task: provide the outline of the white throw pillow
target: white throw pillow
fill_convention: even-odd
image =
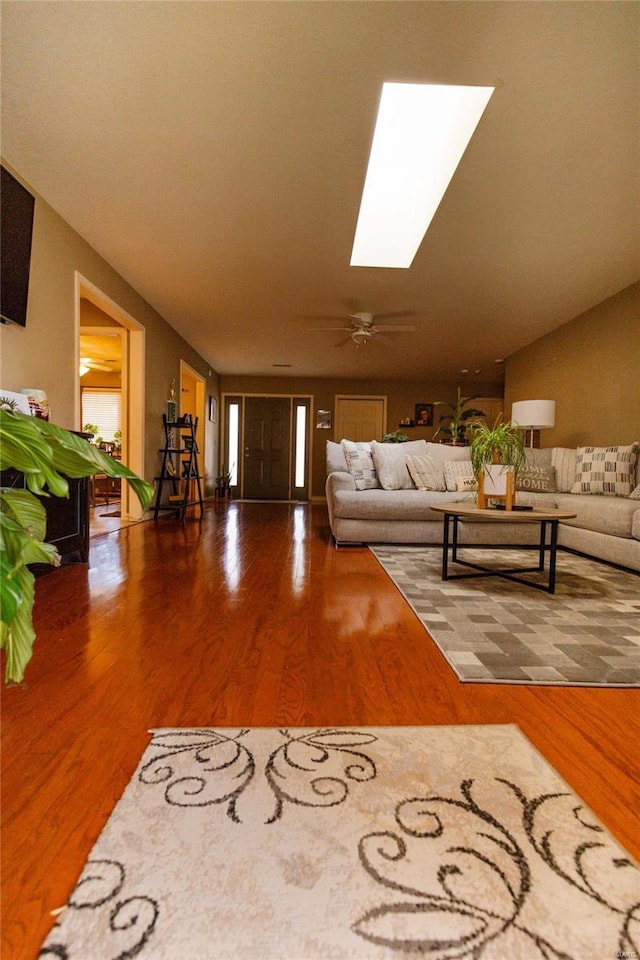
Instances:
[[[373,461],[370,442],[356,442],[343,439],[341,443],[349,471],[353,477],[357,490],[362,490],[379,488],[380,486]]]
[[[326,470],[327,474],[334,472],[348,472],[348,467],[342,445],[333,441],[326,441]]]
[[[435,464],[431,456],[410,456],[406,456],[406,464],[414,484],[419,490],[442,491],[446,491],[442,469]]]
[[[386,490],[413,489],[413,482],[407,468],[404,448],[405,444],[382,443],[371,441],[371,450],[373,462],[380,485]]]
[[[476,484],[475,489],[477,489],[477,483],[474,475],[471,460],[466,460],[450,461],[444,462],[444,476],[447,491],[455,492],[459,490],[458,481],[460,480],[465,481],[464,490],[472,489],[468,482]]]
[[[640,483],[632,492],[629,496],[629,499],[636,500],[640,501]]]
[[[461,446],[446,444],[442,444],[426,441],[426,455],[432,458],[436,470],[439,470],[441,486],[436,489],[446,490],[446,486],[444,474],[444,466],[446,462],[464,460],[469,460],[470,455],[468,446]]]
[[[577,451],[575,480],[570,493],[579,494],[627,497],[632,493],[635,483],[635,467],[637,444],[632,444],[627,446],[593,447],[579,447]]]

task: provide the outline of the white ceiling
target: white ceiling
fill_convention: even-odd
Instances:
[[[2,149],[4,158],[220,372],[269,375],[432,378],[452,377],[463,367],[495,375],[495,359],[507,355],[637,280],[640,275],[639,4],[575,2],[214,2],[3,2]],[[351,268],[348,263],[382,81],[496,84],[497,88],[410,270]],[[352,311],[414,311],[415,333],[394,334],[396,345],[336,346],[339,334],[311,332],[319,315],[342,317]]]

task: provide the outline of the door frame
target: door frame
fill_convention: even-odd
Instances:
[[[122,382],[122,407],[124,423],[122,457],[124,463],[142,478],[145,474],[145,329],[141,324],[94,284],[75,270],[74,277],[75,370],[76,374],[75,380],[74,417],[78,430],[82,430],[81,415],[81,391],[79,374],[81,315],[81,298],[91,302],[124,329],[123,340],[123,357]],[[121,512],[123,519],[136,520],[141,518],[143,512],[137,499],[127,483],[122,483]]]
[[[227,400],[239,401],[240,407],[239,429],[238,434],[237,471],[238,483],[236,489],[241,500],[244,495],[244,458],[242,454],[244,449],[246,397],[285,398],[290,400],[291,408],[290,428],[291,436],[289,463],[289,497],[287,502],[296,502],[301,498],[296,498],[293,483],[295,464],[295,430],[294,405],[297,400],[304,404],[307,411],[305,436],[306,450],[305,474],[306,482],[307,500],[311,501],[313,468],[312,425],[314,414],[314,395],[299,392],[291,393],[226,391],[221,394],[220,435],[220,454],[222,463],[227,463]]]
[[[205,445],[206,431],[205,427],[206,417],[205,405],[206,389],[206,378],[199,373],[188,363],[180,358],[180,416],[184,412],[182,407],[183,385],[185,372],[195,381],[196,387],[196,392],[195,405],[197,413],[198,421],[196,433],[196,439],[198,447],[199,465],[200,473],[204,474],[205,452]]]

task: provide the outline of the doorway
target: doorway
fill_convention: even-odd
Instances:
[[[201,472],[204,461],[205,413],[205,379],[181,359],[180,364],[180,416],[191,415],[193,422],[197,419],[196,440],[199,453],[199,461]]]
[[[223,470],[228,467],[233,492],[244,499],[305,501],[309,498],[310,480],[310,423],[311,397],[248,395],[228,396],[224,396],[223,442]]]
[[[83,430],[81,360],[94,359],[92,364],[83,363],[83,369],[87,367],[105,380],[103,387],[118,396],[120,421],[119,437],[114,438],[113,449],[126,465],[141,477],[145,474],[144,453],[144,328],[93,284],[76,272],[75,279],[76,367],[77,372],[76,409],[75,421],[79,430]],[[119,491],[119,511],[116,506],[115,488],[108,488],[106,497],[102,497],[103,512],[114,514],[107,518],[95,516],[91,531],[93,535],[135,522],[143,517],[139,501],[125,482]],[[111,422],[109,430],[116,432]]]

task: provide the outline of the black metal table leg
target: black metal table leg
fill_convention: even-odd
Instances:
[[[448,564],[449,542],[449,522],[452,518],[450,514],[444,513],[443,540],[442,572],[442,580],[444,581],[448,579]]]
[[[555,593],[556,571],[557,537],[559,520],[551,520],[551,535],[549,549],[549,564],[548,587],[548,592],[552,594]]]

